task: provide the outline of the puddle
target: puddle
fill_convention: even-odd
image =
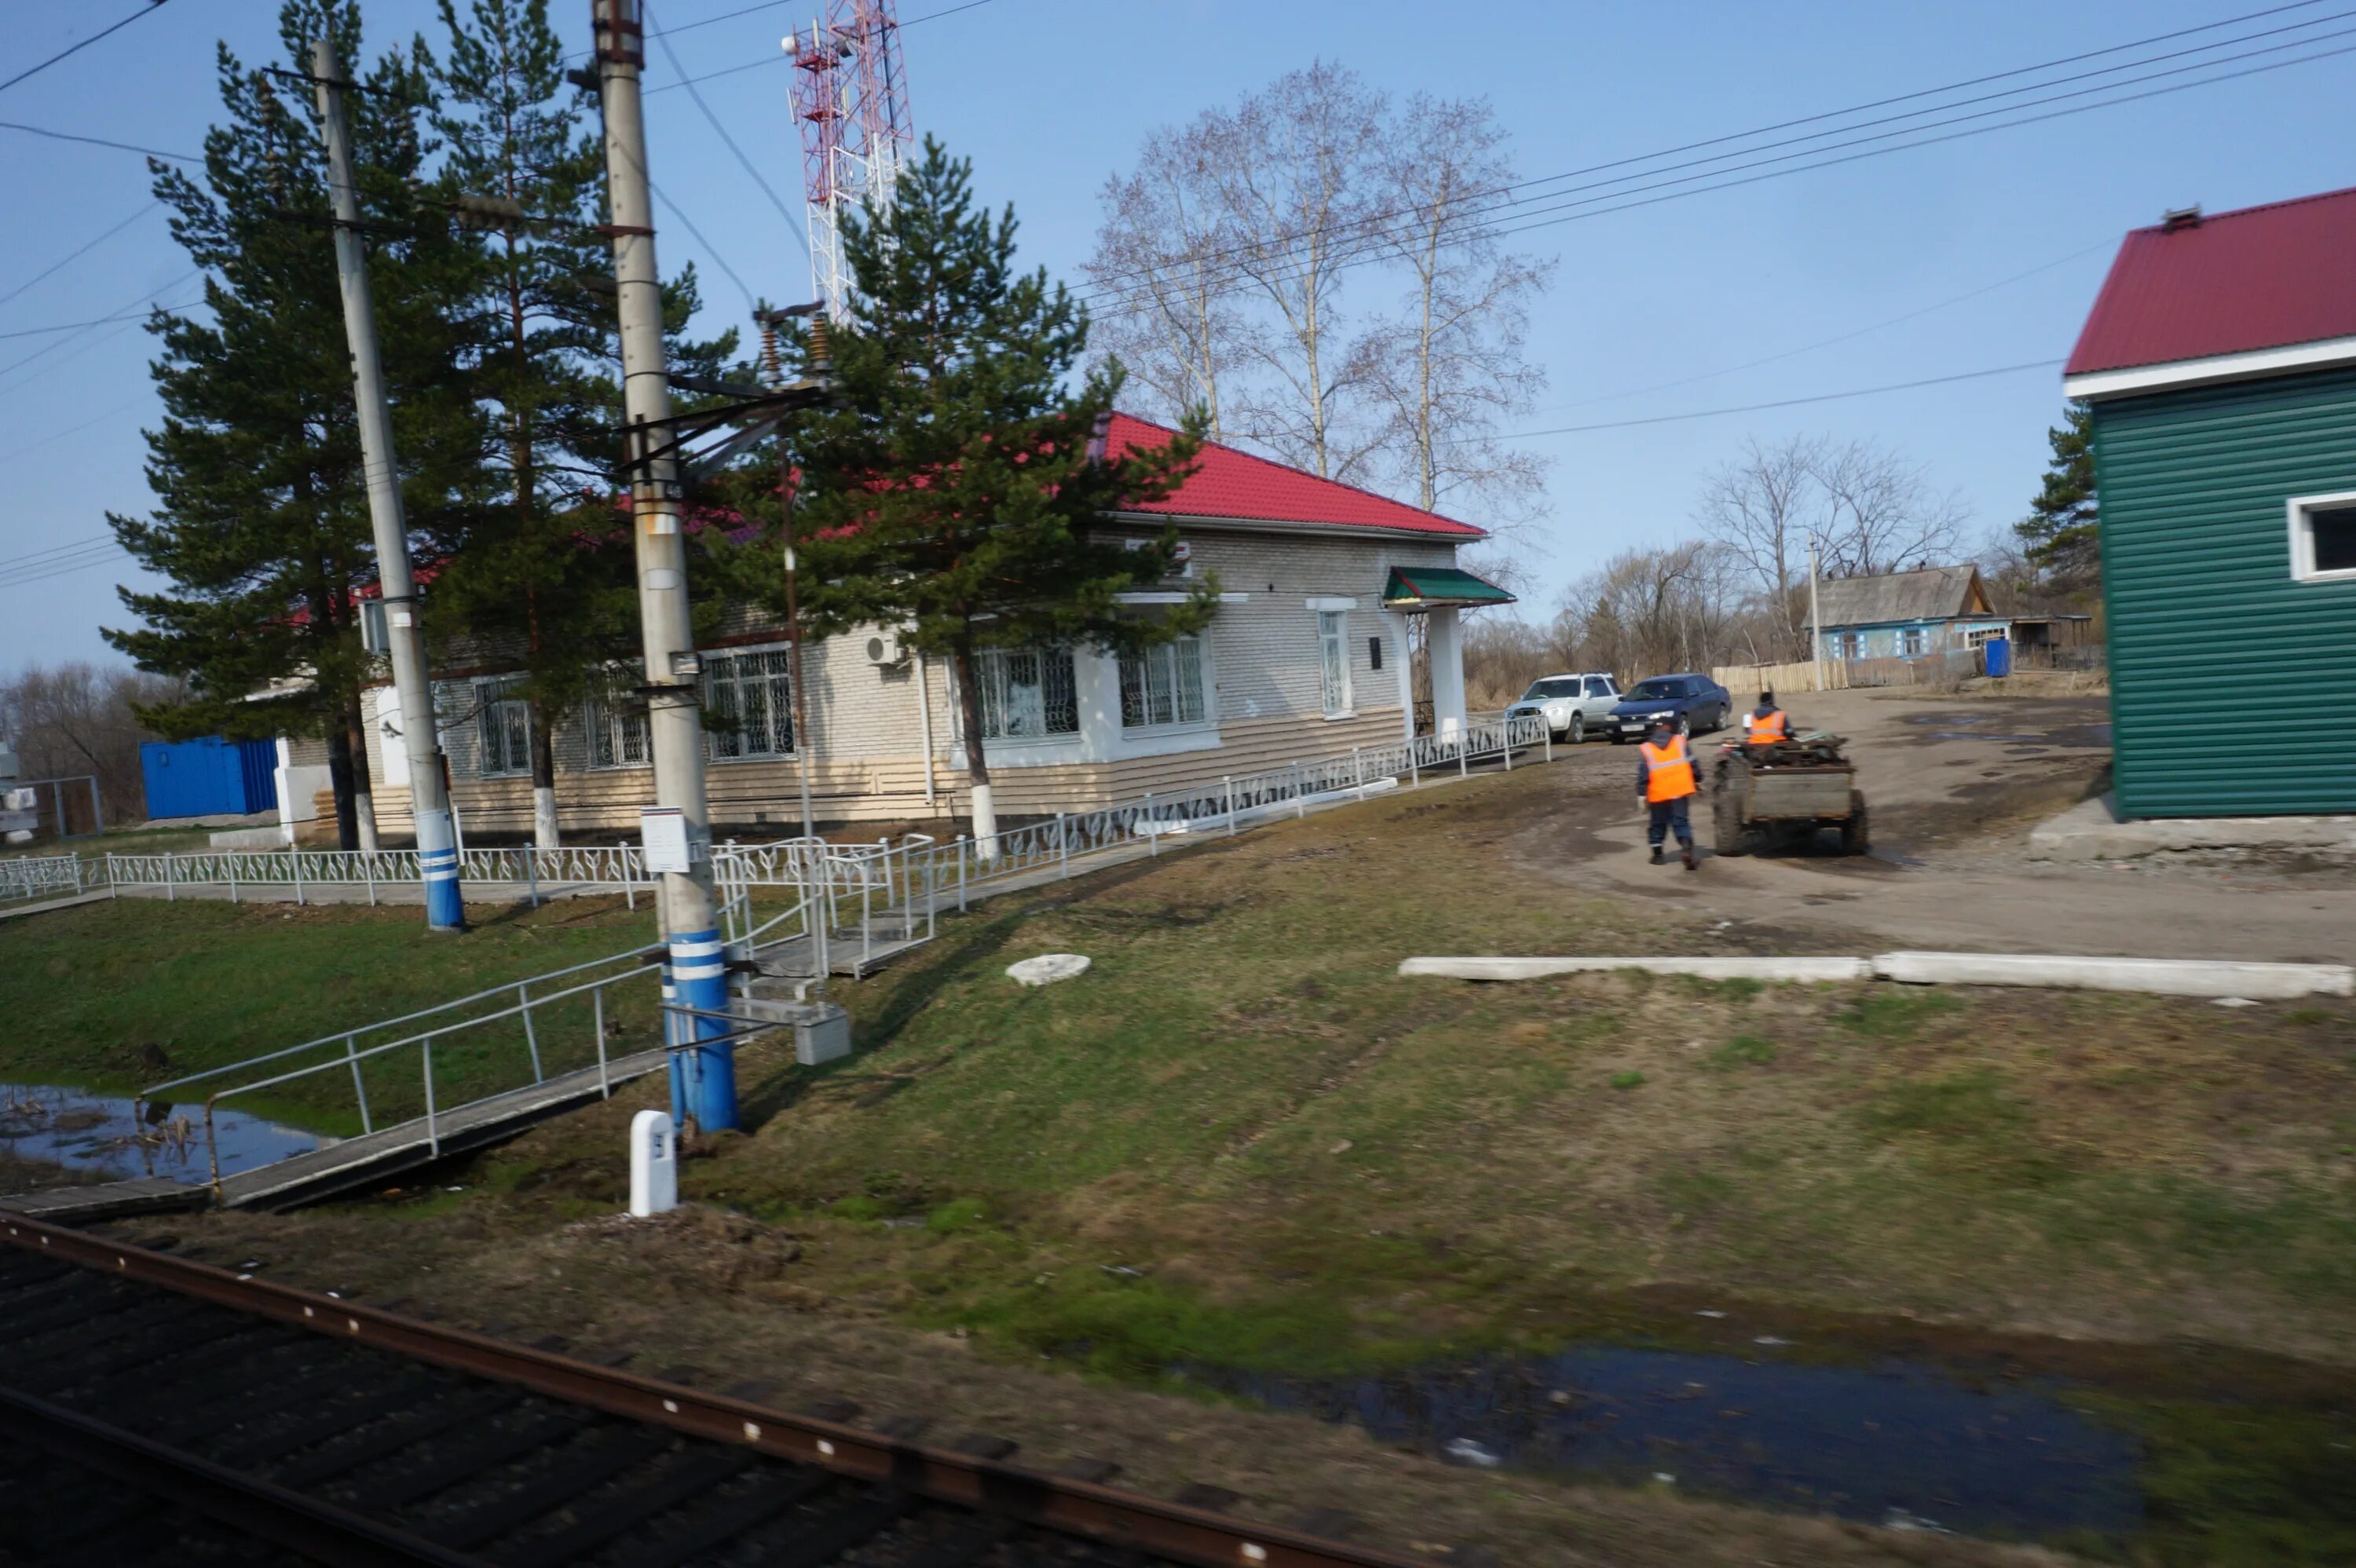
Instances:
[[[2079,1531],[2129,1535],[2143,1522],[2137,1443],[2062,1403],[2059,1383],[1976,1381],[1902,1359],[1841,1366],[1732,1355],[1589,1346],[1542,1358],[1492,1360],[1353,1380],[1316,1380],[1191,1368],[1191,1380],[1280,1408],[1360,1424],[1376,1437],[1459,1463],[1676,1487],[1774,1507],[1974,1534],[2036,1538]]]
[[[1995,732],[1974,730],[1970,731],[1945,730],[1933,731],[1931,738],[1944,740],[1995,741],[2033,745],[2042,743],[2048,738],[2041,735]]]
[[[115,1180],[155,1175],[191,1184],[208,1183],[212,1174],[200,1105],[149,1104],[140,1117],[132,1100],[97,1094],[67,1086],[0,1083],[0,1148],[22,1160],[41,1162]],[[319,1147],[327,1139],[226,1106],[215,1112],[214,1125],[221,1174],[249,1170]]]

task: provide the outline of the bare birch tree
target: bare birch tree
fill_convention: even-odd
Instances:
[[[1375,240],[1376,184],[1387,101],[1344,68],[1320,61],[1286,74],[1229,112],[1205,115],[1213,167],[1233,236],[1226,258],[1244,293],[1273,315],[1266,329],[1241,337],[1242,355],[1266,375],[1235,411],[1243,431],[1284,460],[1327,478],[1352,478],[1380,441],[1376,421],[1354,416],[1376,374],[1381,349],[1379,331],[1353,331],[1339,304],[1343,272],[1365,256]]]
[[[1094,255],[1082,270],[1109,305],[1095,316],[1095,358],[1117,357],[1158,406],[1152,411],[1175,422],[1197,406],[1207,413],[1211,439],[1223,440],[1222,382],[1238,357],[1240,304],[1226,253],[1236,239],[1213,171],[1220,129],[1215,116],[1205,115],[1183,129],[1162,128],[1148,135],[1132,175],[1108,176],[1099,197],[1104,214]]]
[[[1407,297],[1376,390],[1388,408],[1405,484],[1426,511],[1457,493],[1477,496],[1493,530],[1524,522],[1544,487],[1544,464],[1536,454],[1508,447],[1497,435],[1501,418],[1528,408],[1546,385],[1545,371],[1525,358],[1529,304],[1549,283],[1554,265],[1507,251],[1486,229],[1491,202],[1515,181],[1504,132],[1486,100],[1440,100],[1419,93],[1387,128],[1378,156],[1377,242],[1408,276]]]
[[[1750,574],[1782,645],[1777,657],[1804,657],[1806,640],[1800,620],[1804,612],[1807,534],[1826,520],[1827,498],[1821,478],[1830,444],[1822,437],[1794,436],[1769,447],[1748,440],[1740,455],[1719,466],[1707,477],[1695,516],[1705,535],[1732,556]]]

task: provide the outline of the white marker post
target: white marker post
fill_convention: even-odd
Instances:
[[[634,1217],[643,1218],[672,1211],[678,1204],[677,1157],[672,1119],[665,1111],[648,1109],[636,1113],[630,1126],[631,1212]]]

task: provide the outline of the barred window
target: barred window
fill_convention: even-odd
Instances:
[[[649,761],[648,722],[645,711],[629,703],[624,688],[637,675],[639,667],[634,663],[625,670],[612,671],[613,682],[605,690],[584,702],[583,720],[589,768],[600,770],[642,767]]]
[[[1120,663],[1122,724],[1125,729],[1200,723],[1207,717],[1201,638],[1189,635],[1122,656]]]
[[[477,682],[477,776],[485,778],[527,774],[531,770],[530,706],[522,698],[505,695],[511,688],[500,682]]]
[[[794,754],[789,656],[784,647],[703,655],[705,714],[712,757],[718,760],[787,757]]]
[[[983,740],[1018,739],[1078,733],[1079,725],[1073,656],[1068,648],[1024,649],[985,648],[974,656],[975,678],[980,690]]]

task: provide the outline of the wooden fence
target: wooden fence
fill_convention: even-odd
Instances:
[[[1842,689],[1851,686],[1847,660],[1826,659],[1820,664],[1804,661],[1789,663],[1718,667],[1712,670],[1712,678],[1746,704],[1762,689],[1783,693]]]

